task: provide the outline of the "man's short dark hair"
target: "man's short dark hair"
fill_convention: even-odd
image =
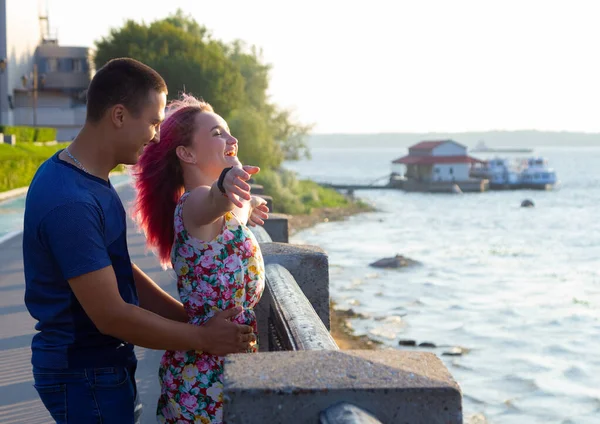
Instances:
[[[151,90],[155,90],[160,93],[167,92],[167,86],[160,74],[150,67],[136,60],[129,58],[119,58],[111,60],[98,70],[90,83],[87,93],[87,121],[98,122],[109,108],[118,104],[122,104],[135,116],[139,116]]]

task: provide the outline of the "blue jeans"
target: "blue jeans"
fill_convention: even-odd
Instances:
[[[135,379],[136,364],[128,367],[119,367],[97,368],[70,370],[58,370],[34,367],[33,372],[35,387],[43,403],[55,421],[60,424],[73,423],[80,424],[136,424],[140,423],[141,405],[139,401]]]

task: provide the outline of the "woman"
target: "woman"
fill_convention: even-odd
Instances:
[[[245,224],[263,224],[268,211],[264,200],[250,195],[250,187],[246,181],[259,171],[258,167],[241,165],[237,157],[238,142],[230,133],[226,122],[207,103],[185,95],[181,100],[170,103],[166,119],[160,126],[160,142],[147,147],[134,170],[137,192],[134,209],[138,223],[146,234],[148,246],[156,250],[163,266],[172,265],[176,273],[179,294],[192,324],[202,325],[217,311],[241,305],[245,310],[233,320],[241,324],[251,325],[256,331],[256,320],[253,308],[261,297],[264,287],[264,264],[258,243]],[[177,352],[168,350],[163,356],[159,371],[161,390],[157,411],[159,423],[222,423],[223,357],[209,355],[199,351]],[[255,344],[251,351],[258,350]]]

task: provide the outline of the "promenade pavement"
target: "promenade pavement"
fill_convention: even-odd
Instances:
[[[0,244],[0,424],[41,424],[54,423],[44,408],[33,386],[30,343],[35,331],[34,326],[35,322],[30,316],[24,304],[24,279],[22,253],[22,238],[20,234]],[[155,408],[159,392],[157,372],[162,352],[141,348],[136,348],[138,360],[137,383],[144,409],[142,424],[156,423]],[[154,255],[146,251],[144,235],[137,232],[132,221],[128,219],[128,241],[131,260],[135,263],[168,292],[177,298],[175,277],[171,270],[163,271]],[[127,184],[119,187],[118,191],[127,211],[134,196],[133,188]]]

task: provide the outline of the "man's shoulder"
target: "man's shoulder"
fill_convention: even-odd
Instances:
[[[78,181],[77,174],[67,167],[57,163],[52,156],[41,165],[36,174],[29,187],[26,198],[25,211],[25,217],[26,221],[41,221],[45,216],[58,209],[68,208],[72,205],[81,204],[87,204],[95,207],[98,203],[94,192],[88,189]]]

